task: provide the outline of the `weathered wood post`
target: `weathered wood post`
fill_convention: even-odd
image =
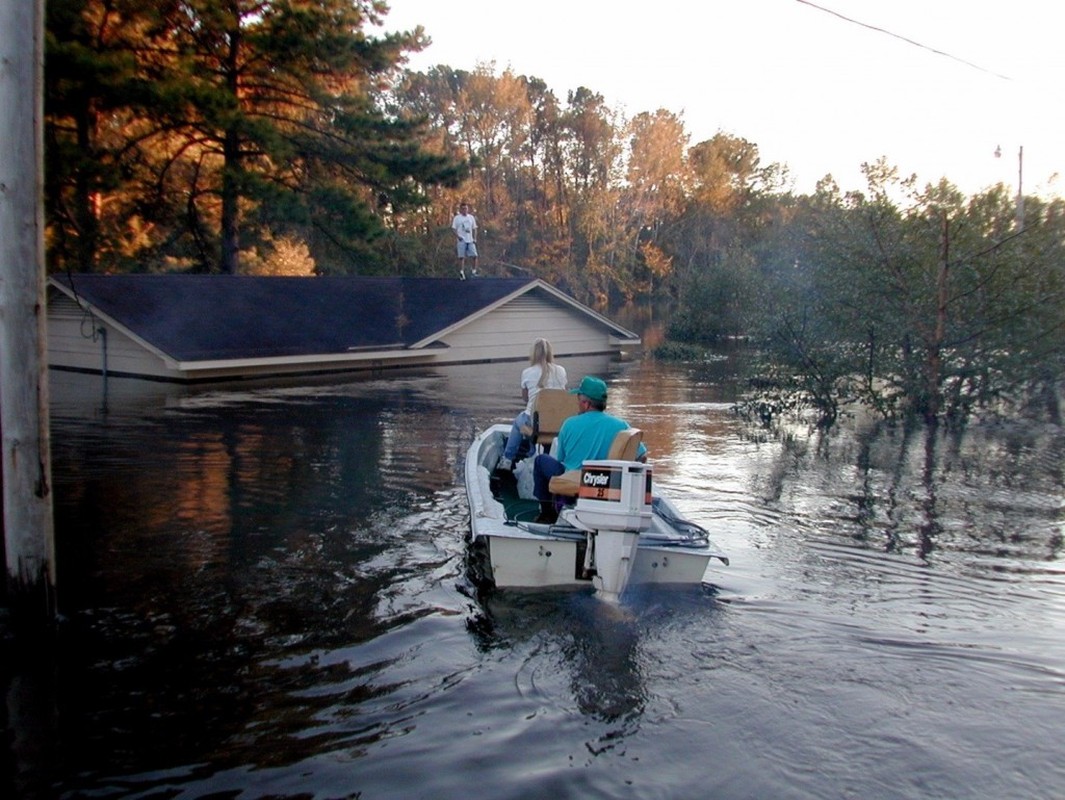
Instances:
[[[43,0],[0,0],[0,432],[2,439],[3,518],[8,596],[18,621],[50,623],[56,617],[55,577],[48,399],[43,202]]]

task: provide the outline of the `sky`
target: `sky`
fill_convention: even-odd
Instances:
[[[1065,4],[1050,0],[819,0],[816,4],[799,0],[489,0],[390,0],[383,31],[411,30],[421,24],[433,44],[410,58],[407,67],[423,71],[437,64],[468,71],[482,65],[542,79],[563,104],[569,91],[583,86],[602,95],[608,105],[628,117],[662,108],[681,116],[693,145],[723,131],[757,144],[762,162],[787,164],[795,191],[812,192],[817,181],[830,173],[844,190],[864,187],[860,164],[884,157],[904,175],[916,174],[922,184],[946,177],[968,195],[1002,181],[1016,192],[1020,178],[1026,195],[1065,196]]]

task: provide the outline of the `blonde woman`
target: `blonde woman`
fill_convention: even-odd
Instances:
[[[520,429],[524,425],[531,425],[536,396],[542,388],[567,389],[567,376],[565,368],[554,362],[552,343],[543,338],[536,338],[531,349],[529,366],[522,371],[520,382],[522,397],[526,405],[524,410],[518,414],[513,423],[511,431],[504,449],[503,460],[499,466],[503,469],[510,469],[518,455],[523,439]]]

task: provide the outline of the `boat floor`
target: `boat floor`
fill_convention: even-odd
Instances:
[[[539,502],[534,499],[525,499],[519,496],[517,481],[513,473],[506,470],[495,470],[490,477],[490,487],[493,495],[502,505],[506,519],[510,521],[523,522],[532,522],[539,514]]]

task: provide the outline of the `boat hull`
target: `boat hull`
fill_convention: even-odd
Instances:
[[[503,505],[492,492],[492,471],[498,461],[509,426],[496,424],[480,434],[471,446],[466,459],[465,476],[471,516],[471,539],[475,552],[483,554],[481,573],[486,581],[499,588],[590,588],[598,584],[601,592],[602,578],[585,570],[589,534],[565,523],[565,513],[561,524],[545,525],[508,519]],[[631,563],[626,585],[697,585],[706,581],[707,570],[713,560],[728,564],[728,557],[697,526],[682,520],[675,507],[664,498],[656,497],[649,529],[639,535]]]
[[[497,587],[543,587],[573,585],[590,586],[590,578],[583,579],[579,577],[583,560],[583,546],[579,547],[577,542],[544,537],[541,541],[532,541],[504,535],[487,536],[487,549],[492,581]]]

